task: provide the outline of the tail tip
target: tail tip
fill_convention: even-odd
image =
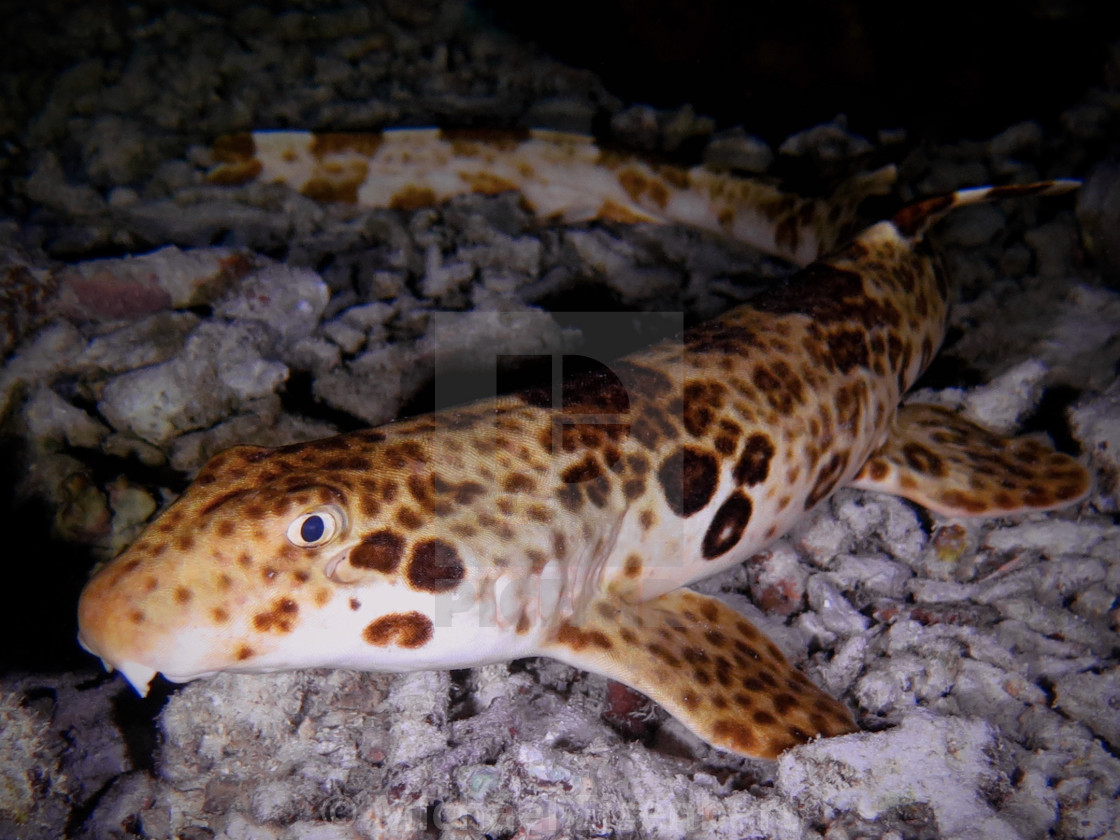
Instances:
[[[934,224],[950,211],[957,207],[1011,198],[1059,195],[1078,189],[1082,184],[1081,180],[1062,178],[1017,185],[993,186],[964,189],[920,200],[906,206],[897,212],[891,221],[904,237],[914,240],[918,239]]]

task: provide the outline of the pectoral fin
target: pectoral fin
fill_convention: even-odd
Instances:
[[[946,409],[934,405],[913,404],[901,406],[885,443],[875,452],[852,482],[852,486],[900,495],[946,516],[993,516],[1065,506],[1086,497],[1092,481],[1086,469],[1071,457],[1057,452],[1033,438],[1011,438],[999,436]]]
[[[590,605],[581,620],[565,622],[541,653],[620,681],[648,695],[704,740],[720,748],[746,756],[773,758],[787,749],[819,735],[836,735],[857,731],[847,708],[821,691],[787,662],[777,647],[739,613],[715,599],[682,588],[635,606],[608,596]]]

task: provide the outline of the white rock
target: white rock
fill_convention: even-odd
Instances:
[[[233,290],[214,305],[215,314],[232,320],[259,321],[278,333],[284,345],[288,346],[310,335],[318,324],[329,298],[329,290],[318,274],[310,270],[270,264],[241,281]]]
[[[273,351],[273,339],[266,327],[254,323],[234,324],[207,322],[199,326],[191,335],[182,352],[168,361],[117,376],[107,383],[98,404],[99,411],[118,430],[126,430],[152,443],[161,444],[179,433],[208,426],[216,422],[241,403],[267,395],[287,376],[287,368],[280,363],[264,360],[261,354]]]
[[[863,669],[868,655],[868,648],[871,643],[866,634],[851,636],[841,642],[829,662],[817,666],[815,670],[816,678],[827,691],[835,696],[845,693],[853,685]]]
[[[246,402],[272,394],[288,377],[288,367],[280,362],[269,362],[258,357],[223,366],[219,373],[219,380],[233,395],[239,402]]]
[[[224,831],[229,840],[275,840],[279,836],[277,830],[270,826],[255,824],[251,822],[243,815],[236,813],[229,815]]]
[[[860,586],[868,590],[888,596],[898,598],[905,594],[908,580],[913,577],[913,572],[907,567],[884,556],[860,555],[841,555],[835,559],[830,571],[846,590]]]
[[[23,409],[23,416],[29,437],[41,444],[59,446],[64,443],[70,446],[95,448],[108,433],[108,429],[84,411],[65,401],[49,388],[41,386],[35,390]]]
[[[869,619],[851,605],[826,573],[818,573],[811,576],[806,587],[806,592],[810,605],[819,615],[821,620],[828,629],[842,637],[849,636],[863,632],[869,626]]]
[[[981,720],[940,718],[918,708],[906,716],[898,727],[878,734],[859,734],[817,741],[783,754],[778,763],[778,791],[795,802],[802,814],[813,820],[828,821],[850,811],[869,821],[902,803],[925,803],[933,810],[942,836],[971,840],[1021,840],[1020,835],[979,796],[979,790],[991,784],[999,774],[989,754],[996,742],[995,731]]]
[[[1008,673],[993,665],[964,657],[960,663],[960,668],[951,690],[961,713],[981,717],[993,725],[997,725],[1010,732],[1016,732],[1027,700],[1045,703],[1045,697],[1040,690],[1030,692],[1022,699],[1012,696],[1003,686],[1009,677]]]
[[[1118,605],[1117,595],[1106,586],[1093,584],[1087,587],[1075,595],[1072,608],[1077,614],[1086,619],[1103,619]]]
[[[1043,143],[1044,137],[1043,127],[1036,121],[1028,120],[1014,124],[989,140],[989,149],[993,155],[1002,156],[1021,155],[1025,154],[1030,155],[1036,153]]]
[[[191,312],[159,312],[130,323],[113,331],[93,338],[78,359],[77,364],[84,367],[91,367],[103,372],[114,374],[162,362],[170,358],[181,349],[186,338],[201,320]]]
[[[254,412],[236,415],[202,431],[185,433],[175,438],[171,445],[169,462],[173,468],[193,476],[210,457],[231,446],[245,443],[262,446],[276,446],[328,437],[338,433],[338,429],[326,423],[309,420],[285,414],[279,415]]]
[[[414,366],[418,355],[414,349],[395,343],[367,351],[338,370],[332,370],[318,376],[313,383],[313,392],[315,397],[372,425],[380,425],[394,418],[403,400],[402,381],[406,368]]]
[[[764,140],[748,134],[739,126],[713,136],[704,152],[704,159],[706,164],[718,170],[732,169],[741,171],[761,173],[766,171],[773,162],[774,152]]]
[[[390,743],[387,760],[391,763],[415,762],[446,748],[447,740],[445,728],[450,689],[450,673],[445,671],[419,671],[399,676],[389,697],[386,711],[390,727]]]
[[[488,241],[485,245],[465,246],[458,249],[457,256],[464,261],[485,268],[498,268],[533,279],[539,274],[543,244],[538,237],[512,237],[492,230],[487,237]]]
[[[1039,275],[1047,277],[1062,277],[1068,273],[1068,267],[1072,262],[1071,253],[1078,244],[1079,239],[1075,224],[1071,216],[1067,215],[1057,218],[1040,226],[1027,231],[1024,235],[1024,239],[1034,252],[1037,271]]]
[[[852,535],[846,525],[833,516],[826,505],[807,519],[799,522],[791,529],[788,538],[797,549],[807,554],[814,564],[825,568],[836,555],[843,551],[851,544]]]
[[[1114,748],[1120,746],[1120,667],[1114,667],[1100,673],[1089,672],[1070,675],[1059,680],[1055,685],[1055,706],[1063,711],[1084,722]]]
[[[1023,417],[1037,407],[1049,369],[1040,361],[1031,359],[1017,365],[985,385],[968,391],[965,398],[965,415],[987,428],[1002,434],[1014,432]]]
[[[296,342],[285,351],[284,358],[294,369],[310,371],[317,376],[339,367],[341,360],[340,347],[336,344],[317,337],[309,337]]]
[[[993,240],[999,232],[1005,229],[1007,221],[1006,216],[1000,208],[993,204],[981,204],[963,208],[950,214],[939,227],[939,236],[953,247],[969,248],[982,246]]]
[[[342,352],[352,355],[360,350],[366,342],[366,333],[362,330],[340,320],[333,320],[326,323],[320,328],[323,335],[330,339]]]
[[[339,320],[364,332],[369,332],[385,325],[399,309],[396,305],[378,301],[349,307],[338,316]]]
[[[1058,796],[1046,774],[1036,770],[1029,770],[1022,774],[1010,798],[1004,802],[1001,815],[1018,828],[1023,837],[1036,836],[1046,836],[1046,832],[1056,824],[1060,810]]]
[[[24,184],[24,191],[27,197],[37,203],[61,212],[68,217],[77,217],[93,215],[104,210],[105,203],[97,191],[87,185],[68,184],[56,154],[48,151],[41,154],[31,175]]]
[[[753,601],[765,610],[787,615],[800,607],[804,597],[805,584],[808,578],[808,568],[801,562],[798,554],[785,542],[779,542],[755,557],[747,567]]]
[[[843,115],[839,115],[830,122],[821,124],[790,136],[779,147],[779,154],[795,156],[812,156],[822,160],[838,160],[857,156],[870,151],[873,147],[866,138],[849,132],[847,128],[847,118]]]
[[[1060,554],[1086,554],[1110,533],[1105,525],[1090,521],[1080,522],[1057,520],[1045,517],[992,531],[985,539],[985,544],[993,550],[1004,552],[1033,550],[1052,555]]]
[[[21,386],[49,382],[58,374],[69,368],[70,361],[81,353],[85,343],[77,328],[67,321],[60,321],[46,327],[19,348],[7,359],[0,373],[0,416],[5,415],[9,408],[9,402]]]
[[[475,271],[475,267],[469,263],[456,261],[445,262],[436,243],[431,243],[425,253],[425,273],[421,285],[421,291],[424,297],[438,300],[457,290],[469,281]]]
[[[1117,494],[1120,489],[1120,437],[1120,379],[1111,385],[1104,393],[1085,398],[1071,411],[1071,424],[1075,434],[1096,463],[1106,468],[1100,471],[1100,492],[1111,497],[1111,510],[1116,511],[1119,507]]]
[[[970,584],[965,584],[948,581],[938,581],[921,578],[914,578],[909,581],[907,587],[916,600],[920,602],[939,603],[969,600],[974,590],[974,586]]]

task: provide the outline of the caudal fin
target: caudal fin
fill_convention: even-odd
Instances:
[[[901,209],[892,219],[894,225],[904,237],[915,242],[920,240],[931,227],[954,208],[1010,198],[1064,194],[1080,187],[1081,181],[1073,179],[1054,179],[1022,185],[993,186],[965,189],[917,201]]]

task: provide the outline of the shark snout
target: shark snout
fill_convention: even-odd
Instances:
[[[81,593],[78,606],[78,642],[84,649],[100,659],[107,669],[120,671],[141,696],[146,695],[149,684],[159,670],[151,660],[144,633],[135,631],[136,625],[144,623],[144,611],[136,604],[130,605],[124,588],[119,585],[118,566],[111,564],[93,577]]]

